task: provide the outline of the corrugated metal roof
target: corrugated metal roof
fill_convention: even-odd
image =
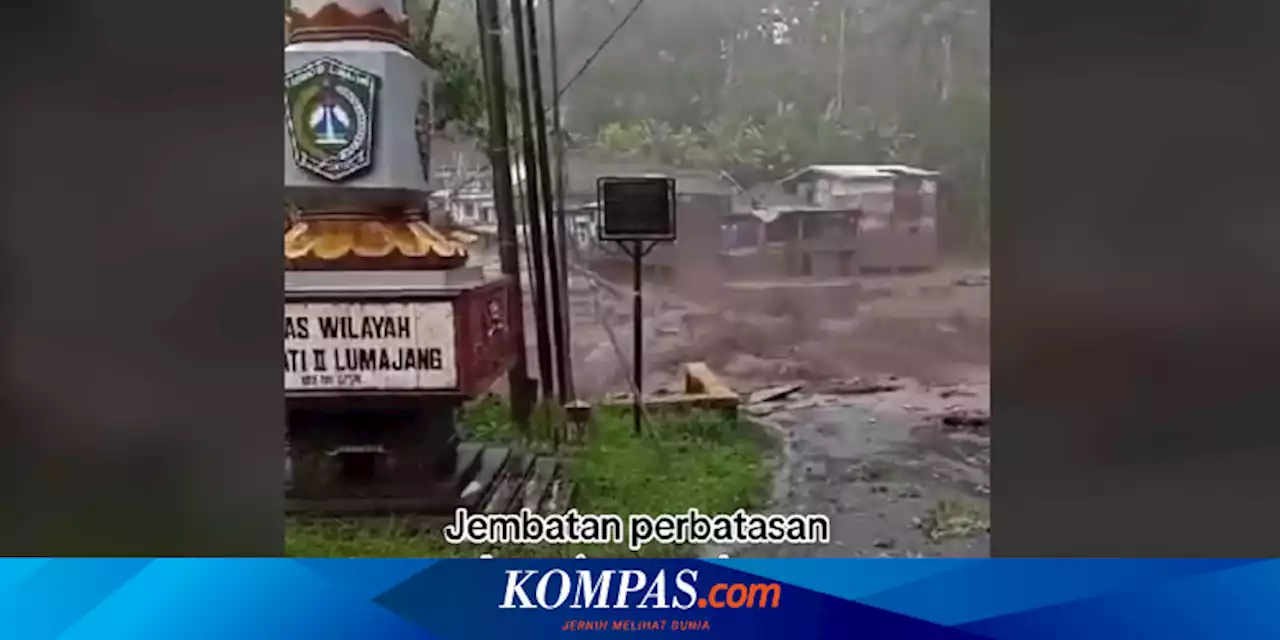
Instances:
[[[567,179],[566,190],[568,194],[580,196],[594,196],[598,178],[608,176],[628,176],[661,175],[676,178],[677,193],[688,195],[732,195],[737,192],[737,186],[721,172],[709,170],[678,168],[637,160],[611,158],[597,154],[581,153],[571,153],[567,159]],[[512,169],[513,184],[518,188],[524,180],[525,172],[521,163],[514,163]]]
[[[748,214],[764,222],[771,222],[786,214],[799,214],[803,215],[818,214],[836,214],[847,215],[853,213],[850,209],[827,207],[812,205],[794,206],[782,205],[780,206],[766,206],[753,208]]]
[[[826,178],[840,180],[886,180],[902,175],[926,178],[939,176],[937,172],[904,165],[865,165],[849,164],[847,165],[811,165],[779,181],[781,183],[790,182],[812,173]]]

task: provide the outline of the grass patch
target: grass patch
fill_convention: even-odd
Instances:
[[[984,512],[976,507],[955,501],[941,500],[928,510],[917,526],[928,540],[932,542],[958,538],[965,538],[984,533],[990,533],[990,521]]]
[[[529,433],[523,433],[509,418],[509,408],[503,400],[496,396],[486,396],[459,409],[457,418],[463,440],[488,444],[517,445],[537,453],[553,453],[555,440],[553,432],[566,423],[563,410],[551,404],[542,404],[534,408]]]
[[[680,513],[694,507],[705,513],[730,513],[740,508],[751,510],[762,507],[768,497],[769,473],[764,460],[767,440],[755,426],[745,421],[735,425],[718,414],[706,412],[686,414],[654,414],[643,435],[633,435],[630,414],[626,409],[600,409],[593,432],[579,452],[567,461],[565,471],[575,486],[572,506],[584,513],[614,513],[625,518],[632,514]],[[571,557],[580,553],[590,557],[681,557],[695,554],[696,548],[650,544],[634,554],[624,546],[515,545],[492,548],[471,545],[449,546],[437,532],[415,530],[408,520],[384,519],[349,522],[290,520],[286,527],[286,551],[294,557],[475,557],[486,552],[498,557]],[[484,399],[462,410],[459,421],[464,439],[489,443],[519,444],[528,449],[547,450],[550,431],[558,416],[545,410],[526,438],[507,419],[507,410],[498,400]]]

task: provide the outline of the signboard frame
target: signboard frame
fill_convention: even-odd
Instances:
[[[597,179],[597,198],[598,206],[597,237],[600,242],[674,242],[677,238],[677,216],[676,179],[668,176],[640,176],[605,176]],[[608,192],[610,188],[643,186],[653,188],[659,185],[664,186],[666,196],[661,203],[657,197],[652,200],[652,205],[665,207],[666,231],[654,233],[627,233],[611,231],[608,222],[610,218]]]
[[[677,201],[676,179],[668,176],[604,176],[597,179],[597,192],[599,211],[597,234],[600,242],[614,242],[632,259],[633,279],[633,328],[632,397],[633,429],[637,436],[641,435],[644,410],[643,387],[643,259],[659,243],[676,241],[677,235],[676,205]],[[667,227],[664,233],[611,233],[607,227],[609,200],[606,196],[606,189],[611,186],[642,186],[653,188],[662,185],[666,195],[664,203],[654,198],[651,205],[665,207]]]

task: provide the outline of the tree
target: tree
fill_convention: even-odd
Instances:
[[[564,124],[576,144],[678,165],[727,170],[744,185],[772,180],[808,163],[918,163],[944,172],[954,186],[950,213],[975,230],[961,235],[976,237],[989,214],[986,205],[989,115],[989,0],[648,0],[564,95]],[[635,0],[557,0],[561,79],[571,77],[633,5]],[[424,15],[432,13],[431,39],[449,43],[452,52],[470,52],[476,36],[471,0],[417,0]],[[463,106],[448,119],[481,122],[482,106],[460,67],[446,101]]]

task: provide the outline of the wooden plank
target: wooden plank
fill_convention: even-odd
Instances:
[[[472,480],[481,468],[482,458],[485,448],[481,443],[465,442],[458,445],[456,454],[457,462],[454,472],[447,482],[450,487],[459,492]]]
[[[567,478],[563,480],[562,489],[562,497],[552,513],[562,514],[568,511],[573,506],[573,502],[576,485]]]
[[[522,506],[536,513],[540,512],[543,500],[549,490],[551,482],[556,474],[558,467],[558,462],[553,458],[544,456],[538,458],[535,463],[533,472],[525,483],[522,489]]]
[[[477,506],[483,504],[493,493],[498,485],[497,479],[508,463],[511,456],[511,449],[504,447],[487,447],[482,454],[478,471],[470,482],[462,490],[459,505],[471,511],[475,510]]]
[[[521,489],[525,480],[533,468],[536,457],[529,453],[521,453],[515,455],[507,466],[507,471],[498,479],[498,486],[494,489],[493,494],[483,510],[485,514],[505,513],[510,512],[512,506],[520,496]]]
[[[564,514],[571,507],[574,485],[568,476],[568,471],[564,459],[560,459],[557,464],[551,482],[540,506],[540,513],[547,515],[557,514]]]

